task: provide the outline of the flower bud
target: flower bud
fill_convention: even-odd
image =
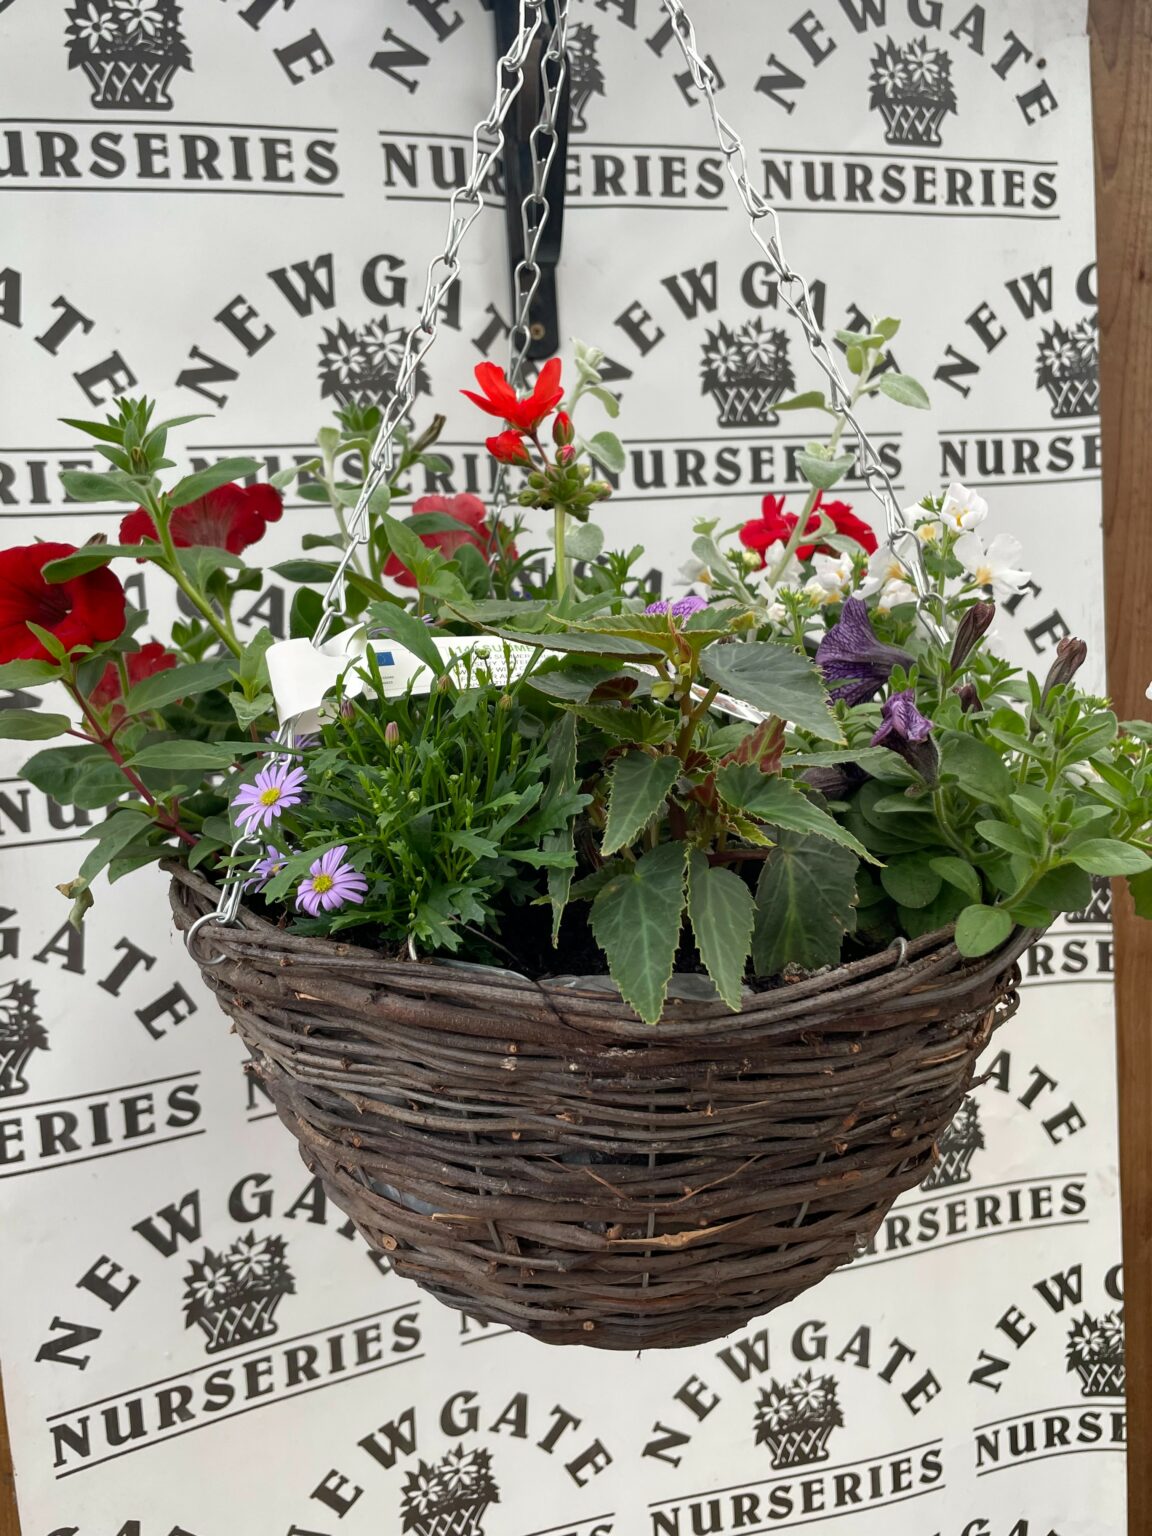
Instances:
[[[528,488],[518,493],[517,502],[520,506],[529,508],[535,506],[537,500],[536,493]]]
[[[547,482],[545,475],[539,471],[535,471],[529,475],[528,480],[529,486],[537,490],[542,489],[546,486]]]
[[[964,613],[956,630],[950,661],[952,671],[958,670],[964,663],[980,639],[989,628],[996,614],[996,605],[992,602],[976,602]]]
[[[555,418],[553,426],[553,442],[561,448],[570,445],[574,442],[575,434],[574,425],[569,415],[561,410]]]
[[[569,444],[560,447],[556,456],[557,464],[565,468],[576,460],[576,449],[574,445]]]
[[[587,491],[594,499],[599,500],[609,497],[612,493],[613,488],[609,483],[602,481],[593,481],[587,487]]]
[[[344,699],[341,703],[339,712],[342,719],[347,720],[351,720],[355,718],[356,712],[355,704],[349,699]]]
[[[954,690],[960,701],[962,710],[964,714],[982,708],[980,697],[975,686],[969,682]]]
[[[530,466],[531,457],[521,435],[513,430],[507,430],[486,440],[486,446],[491,456],[499,463],[518,466]]]
[[[1066,685],[1083,664],[1087,653],[1086,642],[1071,636],[1067,636],[1059,641],[1056,650],[1056,657],[1050,669],[1042,690],[1042,698],[1046,700],[1049,694],[1055,687]]]
[[[503,693],[498,702],[498,707],[501,711],[506,712],[510,710],[513,706],[513,698],[507,693]]]
[[[399,744],[400,738],[400,731],[397,722],[393,720],[388,722],[385,728],[384,735],[384,739],[389,746],[395,746]]]

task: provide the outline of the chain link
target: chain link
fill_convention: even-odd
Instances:
[[[750,230],[776,277],[780,302],[801,328],[810,354],[826,378],[832,407],[857,437],[857,454],[867,487],[883,509],[889,546],[909,577],[922,618],[940,644],[949,642],[947,632],[931,609],[939,599],[929,583],[920,542],[914,530],[907,526],[897,503],[894,488],[878,450],[860,424],[852,408],[851,395],[815,314],[807,282],[790,267],[785,256],[777,212],[751,185],[746,145],[717,107],[715,75],[697,45],[695,29],[681,0],[661,0],[695,85],[707,102],[719,147],[725,158],[726,169],[748,214]],[[771,231],[766,238],[759,227],[765,220]]]

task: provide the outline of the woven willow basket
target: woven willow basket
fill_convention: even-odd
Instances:
[[[192,945],[206,980],[252,1055],[252,1066],[328,1193],[374,1248],[388,1252],[396,1270],[451,1306],[547,1342],[624,1349],[689,1345],[721,1337],[813,1286],[870,1240],[897,1195],[920,1183],[933,1164],[939,1139],[970,1086],[978,1053],[1017,1004],[1017,958],[1034,934],[1020,931],[995,955],[965,962],[946,931],[910,941],[902,958],[893,950],[752,996],[738,1015],[716,1002],[671,1002],[657,1027],[645,1026],[597,977],[576,985],[533,981],[493,968],[393,961],[352,944],[292,936],[242,908],[237,926],[202,929]],[[220,892],[202,875],[171,867],[176,925],[184,930],[215,906]]]

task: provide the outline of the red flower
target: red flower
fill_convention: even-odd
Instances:
[[[460,392],[489,414],[501,418],[518,431],[534,434],[544,418],[553,411],[563,397],[563,390],[560,386],[561,360],[553,357],[542,368],[532,392],[521,401],[509,383],[503,369],[490,362],[479,364],[474,371],[483,395],[466,390]]]
[[[464,545],[472,545],[488,558],[496,547],[484,504],[474,495],[464,493],[453,497],[430,495],[417,500],[413,506],[413,514],[440,513],[455,519],[460,525],[460,531],[450,530],[420,534],[421,541],[428,547],[439,551],[448,560]],[[392,553],[385,564],[383,574],[401,586],[414,587],[418,584],[412,572]],[[518,558],[516,548],[512,544],[508,552],[513,559]]]
[[[44,565],[78,552],[72,544],[47,542],[0,551],[0,663],[20,659],[52,660],[50,654],[27,626],[29,621],[54,634],[67,651],[115,639],[123,631],[125,620],[125,594],[119,579],[104,566],[60,583],[50,583],[41,575]]]
[[[486,439],[486,447],[491,456],[500,463],[510,465],[530,466],[532,461],[522,437],[518,432],[507,430],[497,435]]]
[[[763,501],[761,518],[748,522],[740,531],[740,540],[745,546],[761,553],[761,568],[766,564],[764,552],[773,545],[787,543],[798,521],[797,515],[783,512],[785,497],[766,495]],[[877,550],[877,538],[869,525],[855,515],[847,503],[838,501],[824,502],[822,491],[818,496],[805,532],[814,532],[819,525],[820,513],[833,522],[838,533],[852,539],[870,554]],[[810,560],[814,553],[834,553],[830,545],[803,545],[797,546],[796,555],[802,561]]]
[[[129,686],[133,687],[146,678],[176,667],[179,661],[158,642],[149,642],[135,652],[129,653],[124,657]],[[101,710],[112,707],[112,723],[118,723],[126,713],[119,703],[123,696],[122,681],[118,664],[110,662],[88,695],[89,703]]]
[[[262,538],[268,523],[278,521],[283,513],[283,497],[276,488],[268,484],[245,487],[230,482],[175,510],[171,515],[169,530],[176,547],[207,546],[220,548],[236,555]],[[145,539],[157,539],[158,535],[150,513],[140,507],[122,520],[119,540],[123,544],[139,544]]]

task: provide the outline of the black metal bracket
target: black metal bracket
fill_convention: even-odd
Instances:
[[[536,258],[542,276],[529,311],[526,357],[537,362],[555,355],[560,349],[557,285],[557,268],[561,253],[564,216],[570,112],[570,80],[566,73],[556,124],[556,152],[543,192],[549,210]],[[526,252],[521,206],[533,187],[533,160],[529,137],[539,121],[544,100],[541,72],[547,65],[543,57],[547,37],[538,35],[524,67],[524,84],[505,122],[503,154],[507,234],[513,310],[519,301],[515,273]],[[494,15],[498,56],[502,56],[514,42],[520,27],[520,0],[481,0]],[[545,0],[545,31],[548,36],[555,24],[555,0]]]

